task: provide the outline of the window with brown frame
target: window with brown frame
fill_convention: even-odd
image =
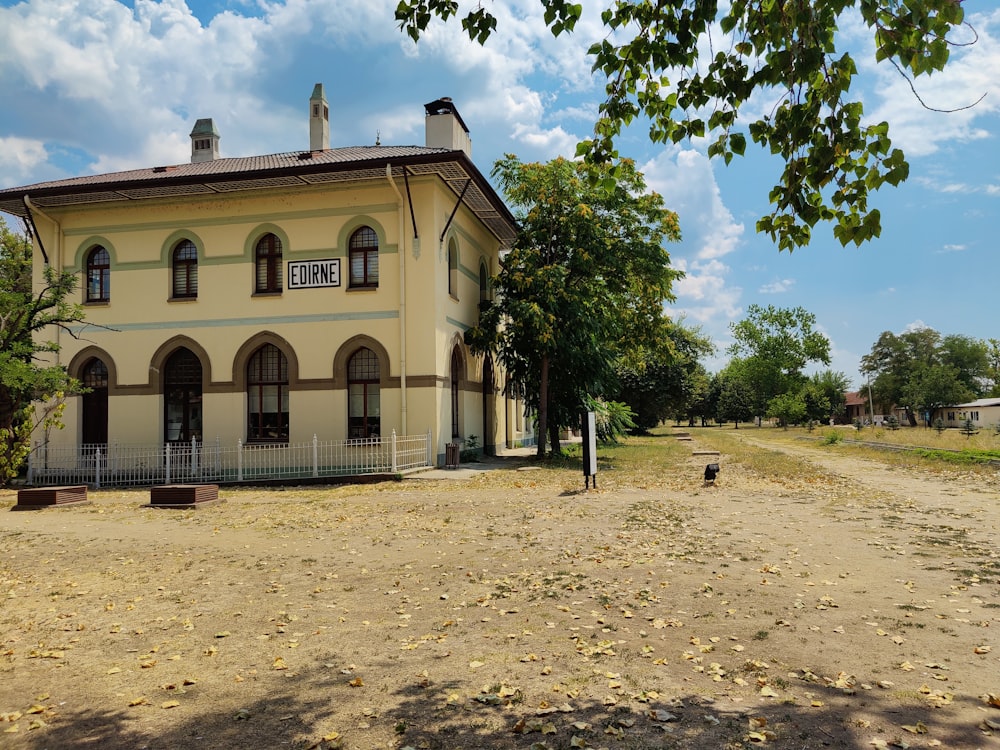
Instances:
[[[353,233],[350,239],[349,246],[350,280],[349,284],[351,288],[377,287],[379,280],[378,237],[375,231],[369,227],[365,226],[360,228]]]
[[[198,291],[198,265],[197,248],[191,240],[183,240],[175,246],[172,257],[172,298],[196,298]]]
[[[282,244],[280,239],[272,233],[267,233],[257,242],[255,251],[256,265],[256,281],[255,292],[260,293],[280,293],[283,288],[282,263]]]
[[[449,241],[447,258],[448,268],[448,292],[451,297],[458,299],[458,278],[459,256],[457,242],[453,239]]]
[[[86,286],[86,302],[108,302],[110,298],[110,256],[107,250],[101,246],[96,246],[89,253],[87,257],[86,268],[87,281]]]

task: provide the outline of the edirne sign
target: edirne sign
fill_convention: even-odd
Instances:
[[[296,261],[288,261],[288,289],[294,289],[333,287],[341,286],[340,275],[340,258],[332,259]]]

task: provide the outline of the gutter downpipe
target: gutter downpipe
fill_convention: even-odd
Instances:
[[[402,436],[408,435],[407,418],[407,380],[406,357],[406,314],[405,237],[405,205],[403,197],[393,178],[391,164],[386,164],[386,178],[396,195],[398,208],[398,231],[399,285],[400,365],[400,423]]]

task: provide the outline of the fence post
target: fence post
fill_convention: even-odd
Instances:
[[[101,464],[101,452],[98,447],[95,452],[95,490],[99,490],[101,486],[100,468]]]
[[[191,476],[197,476],[198,472],[198,461],[197,442],[196,438],[192,435],[191,442]]]
[[[171,456],[170,443],[168,442],[164,444],[165,466],[165,484],[171,484]]]
[[[238,439],[237,451],[238,475],[238,481],[243,482],[243,443],[242,439]]]
[[[215,466],[215,472],[217,479],[221,474],[221,438],[217,434],[216,443]]]
[[[312,477],[319,477],[318,466],[318,439],[316,434],[314,434],[312,444]]]
[[[395,429],[393,429],[391,435],[391,470],[394,474],[398,471],[397,450],[397,437]]]
[[[428,429],[426,435],[426,466],[433,466],[432,450],[431,439],[431,431],[432,430]]]
[[[39,449],[39,444],[35,442],[32,449],[29,453],[28,458],[28,464],[27,481],[28,485],[33,485],[35,454]]]

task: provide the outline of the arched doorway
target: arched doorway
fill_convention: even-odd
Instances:
[[[81,419],[82,425],[81,442],[85,445],[105,445],[108,441],[108,370],[106,365],[100,358],[92,358],[82,368],[80,380],[87,391],[82,396],[82,412]]]
[[[483,365],[482,389],[483,454],[492,456],[496,454],[495,437],[495,397],[494,368],[491,355],[486,354]]]
[[[200,441],[203,439],[203,404],[202,365],[197,356],[189,349],[182,347],[172,353],[165,364],[164,381],[164,442],[181,442],[188,443],[193,439]]]
[[[461,436],[460,399],[460,386],[463,367],[463,361],[459,347],[455,346],[452,351],[451,362],[450,387],[451,419],[451,435],[452,441],[458,440]]]

